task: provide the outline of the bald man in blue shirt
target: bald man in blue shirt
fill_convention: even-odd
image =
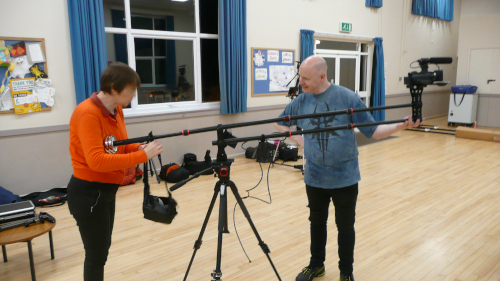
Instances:
[[[358,159],[358,152],[354,130],[338,130],[318,133],[308,134],[303,137],[298,135],[289,138],[304,147],[306,162],[304,177],[310,212],[311,256],[309,265],[301,270],[295,281],[310,281],[325,274],[324,260],[326,255],[327,225],[330,201],[332,201],[335,208],[335,217],[338,233],[338,246],[340,277],[340,281],[354,281],[353,271],[355,236],[354,221],[360,175]],[[326,77],[327,65],[322,57],[314,55],[305,59],[302,63],[299,71],[300,77],[299,85],[301,85],[304,93],[295,98],[279,116],[291,116],[348,109],[367,108],[357,94],[346,88],[330,83]],[[344,125],[353,123],[358,124],[370,122],[375,122],[370,112],[360,112],[349,115],[342,115],[319,117],[275,123],[276,129],[281,132],[291,131],[290,126],[296,125],[305,130]],[[403,129],[420,126],[420,120],[413,122],[410,115],[405,123],[388,124],[358,128],[367,138],[381,139]]]

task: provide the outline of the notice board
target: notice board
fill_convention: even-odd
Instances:
[[[3,90],[0,94],[0,114],[36,112],[41,111],[50,111],[53,104],[47,102],[49,99],[45,99],[41,102],[37,102],[33,101],[31,95],[34,83],[32,82],[39,78],[48,78],[47,64],[45,54],[45,43],[43,38],[0,37],[0,81],[2,81],[0,86]],[[23,108],[15,105],[16,101],[23,103]],[[20,90],[15,94],[17,99],[15,99],[12,91]],[[19,79],[24,79],[23,82],[17,81]],[[22,91],[29,91],[25,93]],[[6,88],[9,90],[7,93]]]
[[[255,48],[251,48],[252,70],[252,97],[260,96],[279,95],[288,94],[288,88],[295,86],[295,82],[291,82],[295,77],[294,61],[295,57],[295,50],[285,49]]]

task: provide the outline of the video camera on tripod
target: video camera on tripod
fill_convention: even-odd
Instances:
[[[296,97],[301,93],[299,85],[300,78],[299,71],[301,62],[300,61],[296,61],[297,63],[297,71],[296,75],[292,78],[286,86],[288,86],[297,76],[296,82],[294,87],[290,87],[288,93],[286,97],[288,97],[292,100]]]
[[[404,77],[404,83],[410,91],[412,99],[412,120],[422,120],[422,96],[423,88],[428,85],[436,85],[443,86],[449,83],[449,81],[443,81],[443,71],[439,69],[435,71],[428,71],[428,63],[439,64],[448,64],[452,63],[452,57],[436,57],[434,58],[424,58],[417,60],[421,68],[421,72],[416,72],[416,71],[408,73],[408,77]]]
[[[451,64],[453,60],[451,57],[436,57],[434,58],[422,58],[417,61],[421,69],[421,72],[416,72],[416,71],[408,73],[408,77],[404,77],[404,84],[409,88],[413,85],[421,86],[432,85],[436,85],[443,86],[449,83],[449,81],[443,81],[443,70],[439,69],[435,71],[428,71],[428,63],[439,65],[437,64]]]

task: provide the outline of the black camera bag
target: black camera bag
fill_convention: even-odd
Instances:
[[[171,193],[167,186],[168,197],[160,197],[154,196],[150,194],[150,188],[148,178],[148,160],[144,164],[144,175],[143,179],[144,185],[144,189],[143,210],[144,218],[156,222],[170,224],[173,220],[177,213],[176,209],[177,203],[171,195]]]
[[[255,156],[255,152],[256,148],[252,147],[248,147],[245,152],[245,157],[249,159],[253,159],[257,158]]]
[[[210,150],[207,150],[204,159],[204,161],[186,161],[186,153],[184,157],[185,161],[183,164],[183,167],[188,170],[190,175],[194,175],[194,174],[202,171],[211,167],[211,163]],[[209,175],[213,174],[213,170],[209,170],[205,172],[200,175]],[[193,155],[195,160],[197,156],[191,153],[187,153]],[[188,158],[192,159],[193,157],[192,156],[188,157]]]
[[[171,167],[175,166],[179,167],[180,166],[175,163],[168,163],[170,164],[163,165],[160,171],[159,177],[161,178],[159,179],[166,181],[167,179],[167,171],[170,170],[168,169],[173,170],[175,167],[171,169],[170,169]]]
[[[274,160],[276,149],[276,145],[270,143],[266,141],[261,141],[258,146],[255,153],[255,157],[257,162],[264,163],[272,162]],[[280,155],[276,155],[277,158]]]
[[[184,167],[179,167],[175,169],[174,169],[167,173],[166,178],[166,182],[175,183],[179,182],[188,178],[189,178],[189,171]]]
[[[294,147],[288,146],[284,144],[284,145],[281,146],[279,150],[279,159],[283,160],[284,161],[296,161],[300,158],[298,154],[298,147]]]
[[[185,154],[184,155],[184,161],[182,162],[186,163],[191,162],[196,162],[197,160],[197,158],[195,154],[191,153],[187,153]]]

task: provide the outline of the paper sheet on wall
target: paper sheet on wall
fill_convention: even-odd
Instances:
[[[282,55],[282,63],[293,63],[293,52],[283,52]]]
[[[35,79],[33,76],[32,78],[14,79],[10,79],[10,85],[15,114],[23,114],[41,111],[41,106],[37,99],[33,94],[33,90],[35,83]]]
[[[277,50],[268,50],[267,52],[268,58],[268,62],[279,62],[279,51]]]
[[[30,64],[41,63],[46,61],[45,56],[44,56],[41,43],[28,43],[26,45],[28,60]]]
[[[255,80],[267,80],[268,75],[267,68],[256,68],[255,71]]]
[[[269,65],[269,87],[270,91],[287,91],[290,86],[286,86],[289,82],[294,76],[294,70],[293,65],[289,66],[277,65]]]

